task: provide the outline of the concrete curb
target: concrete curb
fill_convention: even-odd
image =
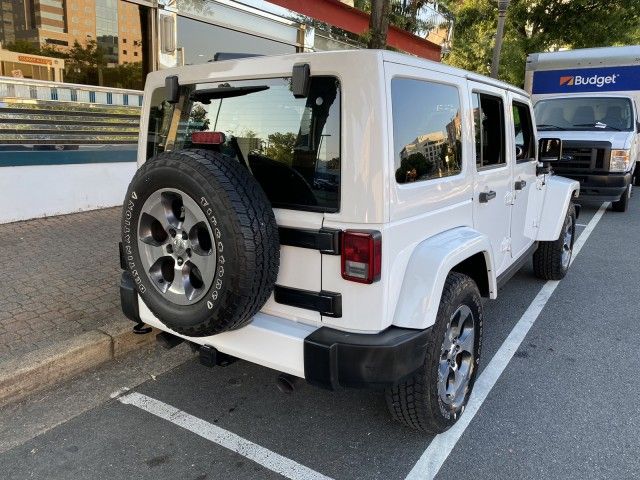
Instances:
[[[156,331],[143,335],[137,335],[132,332],[133,322],[121,319],[95,330],[84,333],[55,344],[0,363],[0,407],[20,400],[30,394],[70,378],[120,356],[149,344],[155,340]]]

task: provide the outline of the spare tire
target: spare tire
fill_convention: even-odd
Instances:
[[[160,153],[140,167],[129,185],[123,208],[122,235],[126,264],[134,279],[139,295],[154,315],[175,332],[190,336],[207,336],[242,327],[261,309],[273,290],[279,268],[279,237],[273,210],[262,188],[246,168],[230,157],[208,150],[189,149]]]

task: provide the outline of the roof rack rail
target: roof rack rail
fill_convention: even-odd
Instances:
[[[244,58],[265,56],[261,54],[245,53],[221,52],[217,52],[214,56],[213,60],[209,60],[214,62],[219,61],[231,60]]]

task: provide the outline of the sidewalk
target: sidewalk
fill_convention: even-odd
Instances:
[[[118,285],[120,274],[118,247],[120,235],[120,207],[0,225],[0,237],[7,249],[4,259],[4,281],[0,282],[0,405],[3,398],[17,395],[6,393],[13,389],[20,394],[40,388],[33,378],[41,377],[41,382],[52,384],[57,379],[77,373],[153,340],[155,335],[134,335],[130,333],[133,323],[126,319],[120,309]],[[29,378],[30,385],[16,386],[15,381],[23,382]]]

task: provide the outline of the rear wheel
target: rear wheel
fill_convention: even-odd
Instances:
[[[612,210],[618,212],[626,212],[628,208],[629,199],[631,195],[632,185],[630,184],[622,195],[618,201],[612,203]]]
[[[386,390],[386,401],[390,412],[394,419],[411,428],[430,433],[441,433],[450,428],[458,419],[463,412],[477,376],[482,342],[483,320],[481,299],[479,291],[474,281],[464,274],[453,272],[447,276],[436,320],[429,332],[425,361],[421,368],[405,381]]]
[[[566,274],[571,262],[572,253],[575,237],[575,230],[576,218],[575,207],[572,202],[569,206],[559,238],[554,241],[545,241],[540,243],[533,256],[534,273],[539,278],[547,280],[561,280]]]

